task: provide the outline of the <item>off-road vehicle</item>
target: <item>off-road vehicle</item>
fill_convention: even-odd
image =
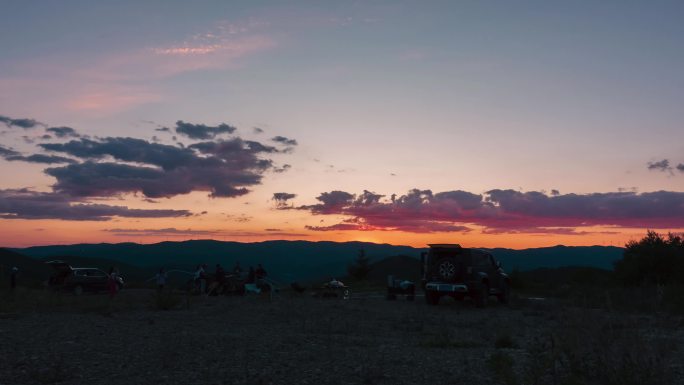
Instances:
[[[470,297],[478,308],[486,306],[489,296],[495,295],[501,303],[508,303],[510,294],[510,279],[504,272],[500,263],[486,250],[463,248],[457,244],[429,244],[430,250],[421,254],[422,285],[425,292],[426,302],[431,305],[437,305],[442,296],[449,296],[459,300]]]

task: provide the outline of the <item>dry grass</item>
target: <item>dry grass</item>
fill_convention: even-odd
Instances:
[[[567,301],[526,301],[518,298],[508,306],[493,304],[480,310],[467,303],[445,303],[435,307],[423,303],[366,298],[351,300],[325,300],[282,293],[271,299],[259,296],[231,297],[186,296],[182,293],[126,290],[111,301],[107,295],[75,295],[40,291],[20,291],[0,296],[0,326],[4,348],[0,354],[0,383],[79,383],[123,382],[135,383],[334,384],[413,384],[417,383],[522,384],[682,384],[682,352],[677,346],[684,342],[683,319],[655,312],[624,313],[608,300],[596,308],[581,308]],[[104,350],[100,341],[117,341]],[[112,373],[103,379],[101,372]]]

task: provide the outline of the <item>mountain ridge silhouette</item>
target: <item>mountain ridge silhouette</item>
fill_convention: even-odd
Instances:
[[[154,271],[160,267],[192,269],[198,264],[205,263],[212,269],[217,262],[230,270],[238,260],[243,269],[262,263],[273,276],[287,281],[346,275],[348,265],[352,263],[362,248],[373,263],[390,257],[405,256],[418,259],[427,248],[365,242],[299,241],[289,241],[279,240],[248,243],[211,240],[188,240],[184,241],[167,241],[151,244],[139,244],[134,242],[36,246],[24,248],[8,248],[13,251],[31,257],[41,259],[59,256],[66,256],[107,259]],[[614,261],[622,258],[623,248],[610,246],[559,246],[517,250],[504,248],[486,248],[501,261],[507,271],[517,269],[522,271],[540,268],[551,268],[567,266],[583,266],[612,269]]]

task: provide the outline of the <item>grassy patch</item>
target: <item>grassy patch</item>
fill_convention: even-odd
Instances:
[[[171,310],[179,307],[182,302],[181,295],[173,292],[167,291],[163,291],[155,294],[152,301],[152,309],[157,310]]]
[[[511,334],[507,332],[503,332],[498,335],[495,341],[495,347],[499,349],[508,349],[517,348],[518,346]]]
[[[436,334],[428,336],[419,346],[430,348],[449,349],[467,349],[481,347],[482,345],[470,340],[457,339],[448,329],[443,329]]]
[[[524,371],[528,383],[533,384],[552,383],[583,384],[596,383],[612,385],[647,384],[672,384],[674,379],[671,367],[676,359],[673,353],[676,347],[666,340],[657,340],[642,333],[644,326],[604,312],[570,309],[563,314],[562,321],[558,328],[547,337],[538,339],[527,349],[530,357]]]
[[[507,385],[514,385],[518,384],[517,378],[514,369],[514,362],[511,356],[502,352],[496,352],[489,357],[487,364],[497,379]]]

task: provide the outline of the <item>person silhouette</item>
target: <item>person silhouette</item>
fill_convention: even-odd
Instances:
[[[10,277],[10,288],[13,292],[16,287],[17,281],[17,276],[19,271],[18,267],[14,266],[11,268]]]

